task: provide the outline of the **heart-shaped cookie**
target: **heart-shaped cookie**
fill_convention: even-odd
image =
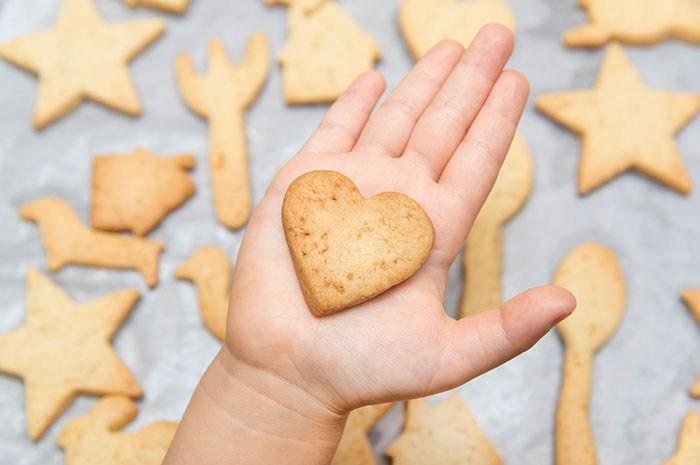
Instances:
[[[312,313],[317,316],[327,315],[358,304],[374,297],[407,279],[417,271],[427,258],[432,247],[434,236],[433,225],[425,212],[411,197],[395,192],[384,192],[368,199],[362,196],[353,182],[342,174],[332,171],[313,171],[302,175],[292,182],[285,195],[282,210],[282,222],[287,242],[304,297]]]

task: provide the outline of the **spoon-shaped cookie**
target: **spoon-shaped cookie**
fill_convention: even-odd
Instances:
[[[183,53],[178,56],[176,63],[176,74],[180,90],[185,101],[191,110],[209,121],[210,144],[209,155],[210,171],[216,214],[219,221],[230,229],[240,228],[247,220],[251,210],[251,198],[247,156],[244,111],[254,101],[266,78],[269,67],[269,48],[266,36],[262,33],[256,33],[248,40],[244,59],[238,64],[231,63],[221,42],[213,39],[209,44],[209,71],[205,74],[197,73],[188,55]]]
[[[502,228],[520,209],[528,197],[532,187],[533,165],[531,154],[524,140],[517,133],[493,188],[477,217],[466,241],[463,259],[464,277],[464,286],[460,310],[460,317],[466,317],[502,305],[501,282],[503,255],[503,241]]]
[[[563,379],[556,418],[555,464],[560,465],[597,465],[597,457],[593,435],[589,423],[589,406],[591,386],[592,362],[594,353],[608,341],[620,324],[624,311],[626,296],[624,278],[616,257],[610,250],[598,244],[588,243],[578,247],[563,260],[556,273],[553,284],[567,289],[573,293],[577,300],[577,308],[570,317],[558,324],[558,330],[566,346]]]

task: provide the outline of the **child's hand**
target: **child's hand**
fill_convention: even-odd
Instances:
[[[528,85],[522,74],[501,70],[512,52],[513,38],[504,27],[492,25],[483,29],[466,52],[457,42],[444,41],[425,56],[370,117],[385,85],[378,72],[364,73],[336,102],[303,148],[276,176],[248,224],[234,272],[226,343],[195,394],[165,463],[223,463],[227,457],[235,457],[235,463],[328,463],[339,437],[345,413],[362,405],[425,396],[457,387],[529,348],[576,305],[571,294],[556,287],[535,288],[508,301],[503,307],[458,322],[447,316],[442,305],[448,272],[478,212],[493,185],[527,99]],[[352,178],[365,198],[384,191],[404,192],[418,202],[429,215],[436,231],[433,249],[423,267],[407,281],[360,305],[326,317],[314,317],[307,308],[295,274],[281,224],[281,206],[287,186],[300,174],[317,169],[335,170]],[[229,456],[220,450],[210,451],[215,446],[234,447],[235,455]]]

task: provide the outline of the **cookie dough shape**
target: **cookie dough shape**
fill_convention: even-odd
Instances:
[[[121,155],[104,155],[95,157],[93,164],[92,183],[91,224],[93,228],[110,231],[130,231],[139,236],[145,235],[160,223],[165,216],[194,194],[196,187],[186,172],[195,166],[195,158],[191,155],[181,155],[169,157],[158,157],[145,150],[137,148],[133,153]]]
[[[184,13],[189,5],[190,0],[125,0],[126,4],[131,8],[138,7],[144,7],[157,9],[171,13],[178,14]]]
[[[326,1],[313,11],[307,13],[304,8],[293,4],[290,9],[288,23],[290,37],[278,57],[278,62],[283,68],[283,82],[285,101],[291,104],[299,104],[329,102],[336,100],[361,73],[371,69],[381,55],[379,47],[369,35],[363,31],[347,13],[333,1]]]
[[[78,393],[93,395],[120,394],[132,397],[140,397],[142,392],[135,380],[110,346],[110,341],[139,298],[139,292],[133,289],[123,290],[84,304],[76,304],[56,285],[35,269],[27,272],[26,291],[27,318],[24,327],[0,336],[0,372],[25,379],[26,405],[29,437],[35,441],[41,438],[45,431],[72,402]]]
[[[582,139],[582,149],[579,170],[579,194],[586,194],[618,175],[630,169],[635,169],[682,193],[690,192],[692,185],[674,142],[674,135],[686,124],[700,108],[700,94],[688,94],[651,90],[643,82],[625,55],[620,43],[613,43],[607,48],[595,89],[553,93],[541,96],[536,101],[537,108],[546,115],[580,135]]]
[[[311,171],[300,176],[291,183],[285,195],[282,208],[282,222],[285,235],[304,298],[311,312],[317,316],[328,315],[371,299],[407,279],[419,269],[427,258],[432,247],[434,236],[433,224],[422,208],[411,197],[395,192],[384,192],[368,199],[362,196],[353,182],[342,174],[332,171]]]
[[[207,74],[199,74],[194,68],[188,54],[181,53],[176,60],[176,75],[181,93],[186,103],[193,112],[208,120],[210,140],[209,161],[215,208],[218,220],[229,229],[237,229],[243,226],[248,219],[252,206],[247,156],[244,111],[254,100],[265,80],[269,69],[269,48],[266,36],[262,33],[256,33],[248,40],[244,59],[238,64],[231,63],[220,40],[209,41],[209,70]]]
[[[689,290],[682,293],[682,298],[690,310],[695,320],[700,327],[700,290]],[[700,376],[693,387],[692,387],[690,392],[693,397],[700,398]]]
[[[85,226],[66,202],[56,198],[44,197],[23,206],[20,210],[20,217],[25,220],[37,222],[47,255],[47,268],[54,273],[67,264],[75,264],[100,267],[138,270],[151,288],[158,283],[158,257],[163,248],[163,243],[143,238],[125,236],[120,234],[97,231]]]
[[[516,23],[514,14],[507,4],[500,0],[404,0],[400,7],[398,17],[399,25],[406,44],[416,60],[420,59],[435,45],[440,41],[446,39],[453,39],[468,47],[480,29],[490,23],[498,23],[503,25],[514,32]]]
[[[330,0],[265,0],[265,3],[270,6],[275,5],[284,5],[290,7],[297,7],[302,9],[306,13],[310,12],[316,9],[323,3]]]
[[[424,399],[407,401],[404,430],[397,440],[387,449],[386,454],[391,457],[393,465],[424,465],[429,464],[452,465],[503,465],[503,462],[494,446],[481,429],[466,406],[457,395],[453,395],[434,407],[429,407]]]
[[[569,31],[564,36],[564,43],[568,46],[575,47],[582,46],[586,47],[599,46],[612,39],[632,44],[649,45],[669,38],[673,38],[700,45],[700,2],[692,0],[579,0],[579,5],[587,11],[589,18],[589,23]]]
[[[589,422],[589,404],[590,400],[593,356],[615,333],[623,317],[626,298],[626,292],[624,278],[616,257],[610,250],[599,244],[587,243],[573,250],[561,263],[555,275],[553,283],[572,292],[577,299],[577,307],[573,314],[556,326],[565,344],[565,353],[562,384],[556,416],[555,453],[555,465],[597,465],[597,456],[594,439]]]
[[[40,129],[63,116],[79,105],[85,99],[89,99],[124,113],[135,116],[141,113],[139,98],[126,64],[164,32],[166,24],[161,20],[147,19],[108,24],[102,20],[92,0],[64,0],[54,29],[13,40],[0,45],[0,57],[39,76],[39,89],[34,111],[33,124],[36,129]]]
[[[697,465],[700,461],[700,415],[696,412],[688,412],[684,420],[679,440],[676,454],[670,459],[662,465]]]
[[[194,252],[183,266],[176,270],[175,275],[178,279],[188,280],[196,285],[202,319],[210,332],[220,341],[224,340],[226,329],[226,320],[229,300],[232,266],[226,254],[221,249],[214,247],[204,247]]]
[[[177,428],[177,423],[169,422],[159,422],[151,424],[133,434],[124,434],[119,431],[134,420],[139,412],[132,400],[125,396],[104,396],[87,415],[71,420],[63,429],[57,439],[57,444],[65,450],[65,465],[160,465],[163,460]]]
[[[387,403],[385,404],[371,405],[352,411],[349,416],[341,439],[332,461],[330,465],[376,465],[371,445],[366,435],[382,417],[393,407],[394,403]]]
[[[533,162],[528,146],[520,135],[516,134],[493,188],[472,227],[466,241],[463,259],[464,277],[465,281],[460,309],[460,317],[467,317],[492,308],[501,307],[502,301],[501,280],[503,265],[503,237],[502,228],[520,209],[528,198],[533,183]]]

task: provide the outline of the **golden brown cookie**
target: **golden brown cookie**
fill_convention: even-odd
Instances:
[[[689,290],[682,293],[682,298],[690,310],[695,320],[700,327],[700,290]],[[693,397],[700,398],[700,376],[693,387],[692,387],[690,392]]]
[[[589,421],[589,409],[593,356],[615,333],[623,317],[626,298],[626,289],[623,275],[615,255],[608,249],[599,244],[589,243],[580,246],[567,255],[558,268],[553,283],[572,292],[577,301],[577,306],[572,315],[556,326],[566,346],[563,371],[563,378],[556,418],[555,455],[555,465],[597,465],[595,443]]]
[[[152,19],[137,20],[118,23],[104,23],[92,0],[64,0],[54,29],[19,38],[0,45],[0,57],[22,68],[39,76],[39,86],[33,118],[34,128],[40,129],[71,111],[86,98],[130,115],[139,115],[141,111],[139,98],[130,76],[127,63],[164,32],[165,24],[162,20]]]
[[[110,346],[110,341],[139,298],[139,293],[134,289],[123,290],[84,304],[76,304],[56,285],[36,270],[29,270],[27,277],[26,299],[27,313],[26,323],[23,327],[0,336],[0,372],[23,378],[25,383],[28,432],[31,439],[35,441],[41,438],[45,431],[72,402],[77,394],[99,395],[106,394],[121,394],[132,397],[140,397],[142,392],[135,380]]]
[[[662,465],[696,465],[700,464],[700,415],[696,412],[688,412],[684,420],[679,440],[676,454],[670,459]]]
[[[404,430],[397,440],[387,449],[386,454],[391,457],[393,465],[425,465],[429,464],[450,465],[503,465],[503,462],[494,446],[481,429],[466,406],[457,395],[453,395],[434,407],[428,407],[425,399],[407,401]]]
[[[366,435],[382,417],[393,407],[394,403],[387,403],[385,404],[371,405],[352,411],[349,416],[341,439],[332,461],[330,465],[376,465],[371,445]]]
[[[196,285],[202,319],[209,330],[220,342],[224,340],[226,329],[226,319],[228,308],[232,267],[227,255],[220,249],[216,247],[204,247],[194,252],[183,266],[176,270],[175,275],[178,279],[189,280]]]
[[[310,171],[293,181],[286,192],[282,209],[282,222],[287,242],[304,297],[312,313],[317,316],[328,315],[368,300],[409,278],[422,266],[432,248],[434,233],[431,221],[421,207],[408,196],[394,192],[384,192],[368,199],[364,198],[350,179],[335,171]]]
[[[195,166],[195,158],[191,155],[181,155],[170,157],[157,157],[145,150],[137,148],[133,153],[121,155],[104,155],[95,157],[93,161],[91,215],[91,224],[93,228],[110,231],[121,231],[128,230],[139,236],[145,235],[160,223],[165,216],[194,194],[196,187],[186,172]]]
[[[125,0],[126,4],[131,8],[138,7],[144,7],[157,9],[171,13],[177,14],[181,14],[185,12],[191,0]]]
[[[125,434],[119,431],[134,420],[139,412],[132,400],[125,396],[104,396],[87,415],[71,420],[63,429],[57,439],[57,444],[64,449],[66,465],[160,465],[171,442],[177,428],[177,423],[169,422],[159,422],[151,424],[137,432]]]
[[[151,288],[158,283],[158,257],[163,248],[163,243],[143,238],[125,236],[120,234],[97,231],[84,226],[68,204],[58,198],[44,197],[23,206],[20,210],[20,217],[25,220],[37,222],[47,255],[47,268],[52,272],[57,271],[67,264],[75,264],[100,267],[138,270]]]
[[[692,0],[579,0],[579,6],[587,11],[589,18],[589,23],[569,31],[564,35],[564,43],[568,46],[599,46],[612,39],[632,44],[646,45],[670,38],[674,38],[688,42],[700,44],[700,2]]]
[[[287,103],[298,104],[328,102],[336,100],[360,74],[372,68],[374,63],[382,55],[379,47],[369,35],[363,31],[347,13],[333,1],[327,1],[312,11],[307,13],[304,8],[293,4],[289,11],[289,39],[279,55],[278,60],[283,69],[284,96]]]
[[[522,207],[529,195],[533,180],[533,161],[528,147],[520,135],[516,134],[493,188],[475,221],[466,240],[463,262],[464,276],[464,285],[460,311],[461,319],[502,305],[501,280],[503,265],[503,239],[502,228]]]
[[[541,96],[536,101],[537,108],[552,119],[582,136],[582,149],[579,170],[579,193],[585,194],[627,170],[634,169],[682,193],[688,193],[693,186],[676,148],[674,136],[693,116],[700,108],[700,95],[651,90],[643,82],[625,55],[620,43],[613,43],[607,48],[595,89],[553,93]]]
[[[269,69],[269,50],[267,38],[263,33],[256,33],[248,40],[244,59],[238,64],[231,63],[220,40],[209,41],[209,70],[207,74],[199,74],[194,68],[188,55],[183,53],[178,56],[176,63],[176,74],[182,97],[193,112],[208,120],[210,137],[209,162],[216,214],[219,221],[228,228],[237,229],[245,224],[252,208],[248,167],[244,118],[244,111],[254,100],[265,80]]]
[[[399,25],[406,44],[416,60],[420,59],[435,45],[440,41],[446,39],[456,40],[466,47],[470,44],[480,29],[490,23],[500,23],[515,33],[515,17],[509,6],[501,0],[404,0],[400,7],[398,17]]]

